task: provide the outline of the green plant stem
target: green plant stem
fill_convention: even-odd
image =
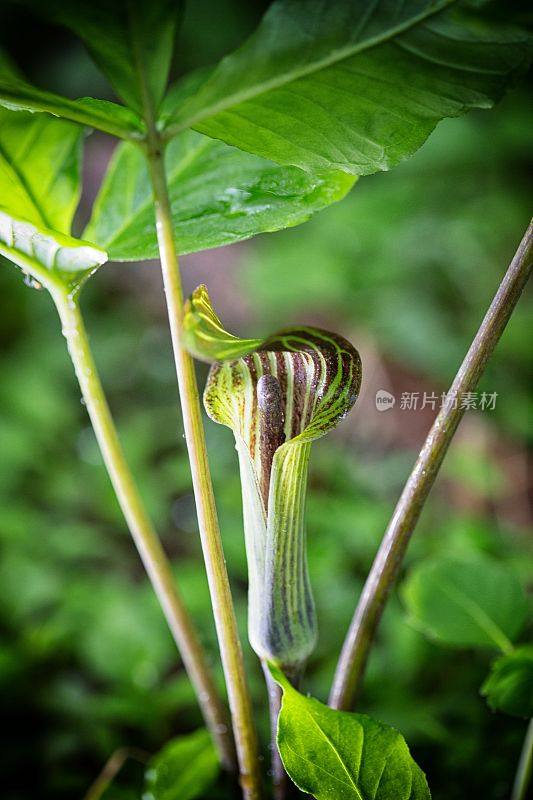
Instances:
[[[462,393],[474,390],[489,358],[498,342],[528,279],[533,262],[533,228],[530,224],[489,308],[472,344],[453,382],[446,399],[429,433],[411,474],[405,486],[384,536],[368,577],[347,634],[337,666],[329,700],[330,707],[341,709],[351,708],[362,679],[368,656],[386,601],[396,578],[412,533],[465,409],[460,407],[458,400]]]
[[[286,772],[277,745],[277,737],[278,719],[281,707],[283,693],[281,689],[271,676],[267,663],[263,660],[261,663],[264,674],[268,694],[271,738],[271,769],[273,796],[273,800],[286,800],[294,795],[295,787]],[[280,667],[286,676],[297,689],[302,671],[292,671],[284,667]]]
[[[183,315],[183,296],[165,172],[163,147],[153,129],[147,155],[153,190],[160,257],[181,403],[186,442],[188,450],[201,539],[221,656],[227,687],[240,772],[240,781],[244,797],[248,800],[256,800],[262,796],[258,746],[250,697],[247,685],[243,659],[221,539],[210,473],[197,384],[192,358],[182,346],[180,341]]]
[[[232,769],[234,764],[234,751],[225,707],[219,695],[191,619],[177,590],[169,562],[148,517],[122,450],[91,351],[78,303],[64,288],[50,289],[62,323],[62,328],[83,396],[106,468],[109,474],[114,490],[130,531],[163,610],[189,676],[195,688],[206,723],[212,734],[222,762],[227,769]]]
[[[527,728],[512,790],[511,800],[525,800],[526,798],[533,771],[533,718],[529,723]]]
[[[272,788],[274,800],[286,800],[289,789],[289,779],[283,765],[277,745],[277,731],[278,719],[281,707],[282,695],[282,690],[275,682],[269,672],[267,667],[263,664],[268,695],[271,735],[270,754],[271,764]]]

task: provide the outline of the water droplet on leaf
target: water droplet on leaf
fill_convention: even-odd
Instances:
[[[24,284],[29,287],[32,288],[39,290],[43,288],[41,283],[40,283],[36,280],[30,275],[26,273],[24,273]]]

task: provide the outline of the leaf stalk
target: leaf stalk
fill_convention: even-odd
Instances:
[[[247,685],[242,653],[223,550],[208,461],[197,382],[192,358],[182,346],[183,296],[177,253],[172,226],[171,210],[164,164],[164,146],[152,125],[149,145],[146,150],[153,191],[157,233],[165,292],[186,440],[189,456],[202,546],[221,656],[227,687],[240,772],[240,782],[245,800],[259,800],[262,795],[258,746],[251,701]]]
[[[95,364],[77,300],[66,289],[56,286],[50,290],[60,317],[63,332],[101,453],[120,506],[143,563],[162,607],[172,634],[180,652],[187,672],[195,689],[206,724],[211,732],[222,763],[228,770],[234,766],[234,751],[225,707],[219,694],[193,623],[177,589],[169,562],[145,509],[122,449]]]
[[[277,743],[278,720],[281,709],[283,694],[282,689],[273,678],[266,660],[262,660],[261,663],[264,674],[268,695],[271,738],[271,765],[273,800],[287,800],[295,794],[295,787],[284,767]],[[297,668],[277,665],[294,687],[298,689],[304,670],[304,664]]]
[[[409,541],[454,435],[465,411],[456,400],[460,394],[474,390],[494,349],[502,334],[529,277],[533,263],[533,222],[528,228],[449,390],[442,408],[436,418],[401,495],[381,543],[366,582],[347,634],[337,666],[328,704],[333,708],[349,710],[360,687],[371,646],[387,600],[398,574]]]

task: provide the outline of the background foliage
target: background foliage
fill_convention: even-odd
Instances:
[[[333,437],[317,445],[313,453],[308,514],[310,569],[318,605],[320,641],[308,670],[308,688],[317,698],[326,698],[337,654],[357,596],[395,500],[433,415],[430,409],[411,413],[398,408],[401,392],[443,392],[456,368],[528,220],[526,173],[532,154],[522,93],[514,92],[496,111],[443,122],[420,153],[393,172],[363,179],[344,202],[325,211],[304,226],[184,260],[188,289],[205,280],[225,321],[243,335],[260,335],[299,321],[331,327],[351,339],[363,352],[366,386],[358,407]],[[123,744],[154,752],[173,734],[192,731],[201,723],[194,698],[117,507],[78,393],[52,305],[44,292],[29,291],[14,269],[1,269],[0,381],[0,689],[7,740],[2,751],[3,792],[8,800],[34,797],[36,785],[43,800],[81,797],[109,755]],[[95,352],[128,455],[213,658],[216,652],[180,423],[177,419],[173,369],[157,268],[150,266],[112,265],[93,279],[83,299]],[[434,798],[453,800],[470,795],[496,800],[507,796],[526,723],[489,710],[479,692],[492,658],[482,651],[440,649],[411,626],[397,596],[387,610],[359,709],[401,729],[417,762],[426,770]],[[533,300],[524,296],[485,376],[482,389],[499,394],[495,411],[468,413],[410,550],[406,572],[427,556],[487,554],[507,564],[526,585],[533,571],[533,549],[528,538],[528,450],[530,442],[532,352],[527,334]],[[39,82],[76,96],[92,92],[97,81],[103,96],[113,97],[75,41],[53,29],[47,37],[28,26],[26,43],[15,45],[15,54]],[[244,38],[259,18],[260,8],[226,0],[214,10],[207,0],[188,7],[180,71],[213,61]],[[246,577],[238,480],[230,432],[209,424],[208,433],[225,546],[244,639]],[[91,136],[84,171],[93,195],[110,153],[108,139]],[[138,796],[142,766],[131,760],[108,800]],[[262,707],[261,731],[267,739],[266,698],[254,655],[246,649],[256,703]],[[399,397],[394,411],[376,412],[373,394],[382,387]],[[81,210],[78,229],[87,221],[87,206]]]

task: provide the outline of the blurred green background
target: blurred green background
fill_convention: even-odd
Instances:
[[[400,409],[402,392],[444,392],[458,366],[529,220],[527,172],[533,152],[525,89],[514,90],[497,109],[442,123],[419,154],[392,172],[362,179],[348,198],[301,227],[183,259],[186,289],[205,281],[224,322],[239,334],[257,336],[296,322],[319,324],[347,336],[363,352],[364,386],[357,408],[335,433],[313,448],[307,513],[310,569],[319,613],[320,641],[308,669],[306,689],[325,700],[345,630],[385,526],[435,411]],[[2,261],[0,333],[0,675],[3,730],[2,796],[8,800],[81,798],[109,756],[121,745],[154,752],[170,737],[201,725],[195,699],[117,506],[82,405],[52,303],[46,294],[26,287],[17,272]],[[82,296],[92,345],[128,457],[221,680],[203,568],[157,263],[107,266],[93,279]],[[484,551],[512,565],[532,591],[533,549],[531,536],[532,297],[523,296],[479,389],[498,394],[495,410],[467,413],[409,550],[405,571],[428,554]],[[403,731],[438,800],[507,798],[526,722],[490,712],[478,690],[488,670],[488,654],[437,649],[409,626],[396,595],[387,608],[359,707]],[[266,699],[259,667],[246,642],[246,577],[238,474],[231,432],[206,422],[225,548],[262,735],[267,740]],[[74,95],[110,93],[78,44],[62,33],[25,20],[26,41],[14,42],[4,23],[18,14],[4,4],[0,10],[0,41],[39,83]],[[176,72],[215,60],[253,29],[262,7],[226,0],[215,7],[207,1],[188,4]],[[104,136],[89,137],[85,163],[86,194],[80,209],[80,225],[87,214],[113,145]],[[131,760],[106,799],[140,797],[142,766]],[[378,413],[374,399],[379,388],[396,396],[396,408]]]

